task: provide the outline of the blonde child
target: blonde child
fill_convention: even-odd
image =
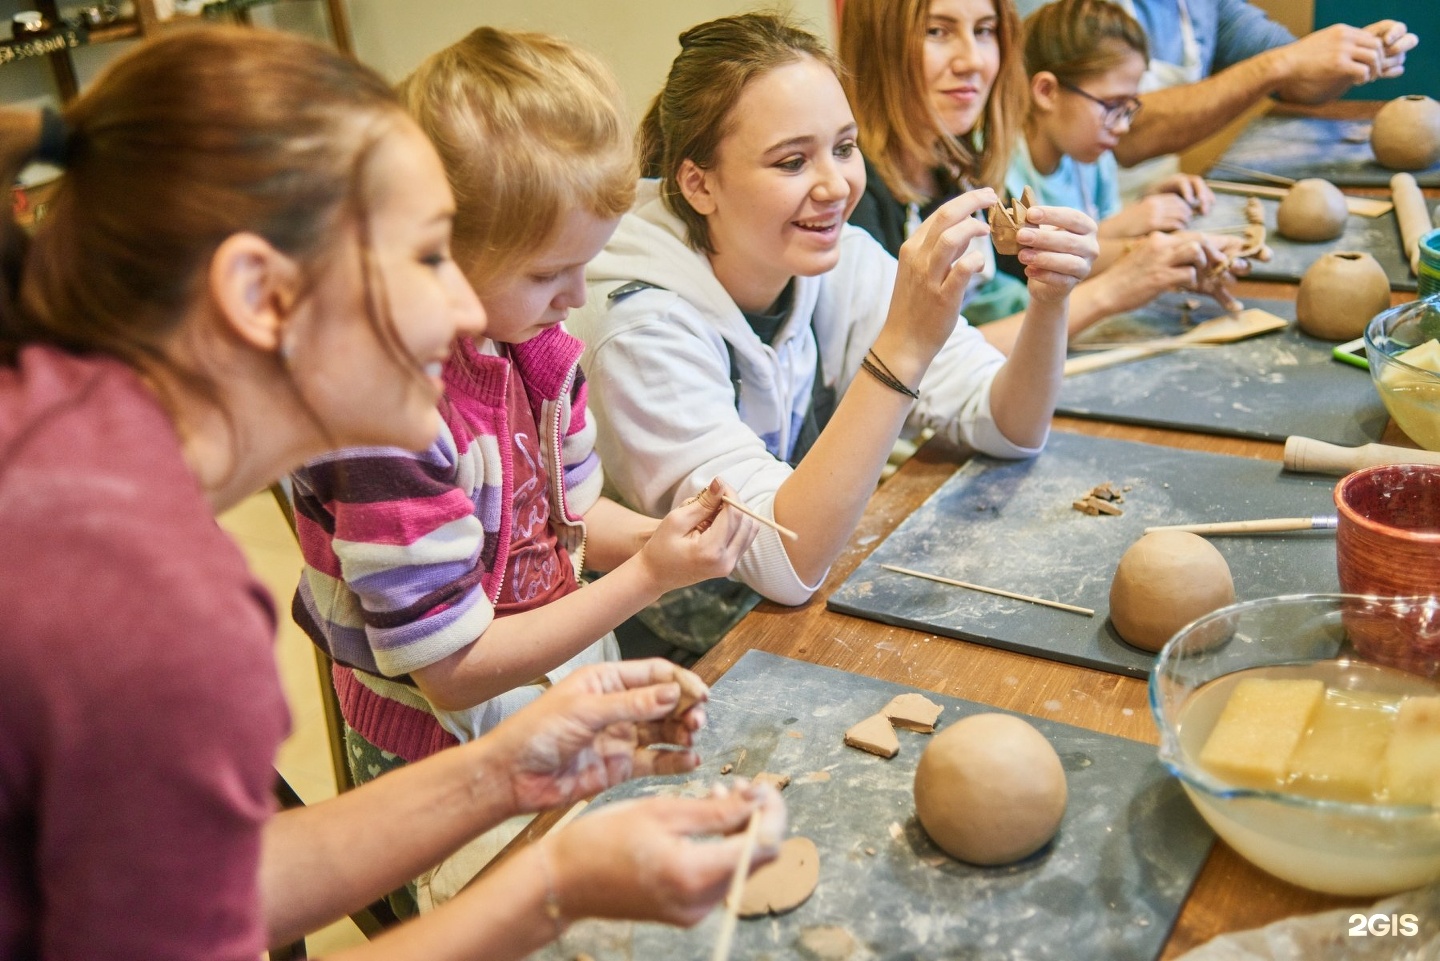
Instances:
[[[427,60],[399,86],[401,100],[438,149],[456,199],[452,253],[488,312],[485,338],[459,338],[451,358],[432,372],[444,388],[441,434],[423,454],[376,448],[346,451],[312,463],[293,476],[295,511],[306,567],[294,604],[297,620],[332,654],[353,769],[360,781],[454,743],[479,737],[580,665],[619,658],[612,628],[671,588],[727,574],[754,534],[754,522],[709,500],[681,505],[661,522],[642,517],[601,496],[602,476],[586,406],[587,384],[578,364],[583,345],[560,327],[570,309],[584,304],[583,268],[610,236],[633,195],[636,162],[616,83],[596,58],[552,37],[482,28]],[[473,849],[474,864],[482,863],[509,838],[503,830]],[[582,591],[576,576],[581,564],[610,573]],[[441,901],[454,886],[435,876],[429,898]],[[463,883],[472,867],[456,866],[454,872]]]

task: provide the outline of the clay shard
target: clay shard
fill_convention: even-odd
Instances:
[[[696,676],[692,673],[684,670],[677,670],[674,680],[680,685],[680,696],[676,705],[672,710],[670,716],[676,718],[680,717],[693,706],[708,699],[708,687]]]
[[[818,961],[845,961],[853,955],[858,948],[857,942],[847,929],[837,926],[810,927],[801,932],[798,944],[804,954]]]
[[[778,859],[753,872],[747,880],[741,895],[738,916],[748,918],[785,913],[797,907],[810,897],[818,884],[819,870],[818,851],[813,841],[804,837],[793,837],[783,842]]]
[[[1020,197],[1012,199],[1011,208],[999,203],[991,205],[988,216],[993,246],[998,253],[1012,256],[1018,253],[1020,246],[1016,238],[1018,230],[1027,224],[1027,212],[1030,207],[1036,205],[1037,199],[1032,189],[1026,184]]]
[[[1111,516],[1121,516],[1125,511],[1116,505],[1124,501],[1123,493],[1115,489],[1113,483],[1108,481],[1093,488],[1086,494],[1071,504],[1073,509],[1092,516],[1103,514]]]
[[[789,775],[779,774],[768,772],[761,772],[755,776],[752,780],[754,784],[769,784],[775,787],[777,791],[782,791],[791,783],[791,779]]]
[[[921,733],[933,733],[936,721],[943,710],[943,706],[936,704],[921,694],[915,693],[906,693],[893,698],[882,711],[894,726]]]
[[[844,744],[887,759],[895,756],[899,749],[898,739],[890,721],[883,713],[878,713],[863,720],[846,731],[844,737]]]

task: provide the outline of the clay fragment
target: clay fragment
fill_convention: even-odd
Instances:
[[[1316,242],[1333,240],[1343,232],[1348,216],[1348,209],[1343,193],[1330,182],[1317,178],[1308,178],[1299,181],[1288,191],[1280,203],[1277,215],[1277,230],[1283,237],[1304,242]]]
[[[855,953],[858,944],[846,928],[835,926],[805,928],[798,940],[798,945],[805,954],[816,961],[845,961]]]
[[[760,772],[751,781],[756,784],[769,784],[775,787],[777,791],[782,791],[791,783],[791,779],[789,775],[779,774],[767,772]]]
[[[680,685],[680,696],[676,705],[672,710],[670,716],[677,718],[681,716],[694,705],[708,699],[708,688],[699,678],[689,671],[678,670],[674,679]]]
[[[1440,161],[1440,102],[1424,95],[1408,95],[1390,101],[1379,110],[1373,124],[1370,139],[1376,162],[1392,170],[1410,171],[1423,170]]]
[[[1115,489],[1112,483],[1108,481],[1091,489],[1085,496],[1071,503],[1073,509],[1092,516],[1103,514],[1111,516],[1121,516],[1124,510],[1115,505],[1124,501],[1123,493]]]
[[[1347,341],[1361,336],[1372,317],[1391,306],[1390,281],[1383,267],[1369,253],[1342,251],[1327,254],[1319,258],[1307,269],[1300,282],[1296,304],[1298,326],[1307,334],[1326,340]]]
[[[934,733],[936,721],[943,710],[943,706],[936,704],[921,694],[915,693],[906,693],[895,697],[881,711],[895,727],[923,733]]]
[[[882,712],[867,718],[848,729],[844,736],[844,744],[887,759],[895,756],[899,749],[899,743],[890,721]]]
[[[741,897],[738,916],[748,918],[788,912],[803,903],[814,891],[818,883],[818,851],[813,841],[804,837],[793,837],[783,842],[777,859],[754,872],[746,881]]]
[[[733,765],[728,763],[721,766],[719,774],[726,775],[730,774],[733,770]]]

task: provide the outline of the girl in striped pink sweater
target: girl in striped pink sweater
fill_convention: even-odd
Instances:
[[[483,734],[581,664],[619,658],[612,628],[668,590],[729,573],[754,534],[753,521],[709,498],[680,507],[658,522],[605,499],[579,360],[583,345],[560,327],[570,308],[584,304],[584,267],[608,239],[633,197],[637,165],[616,82],[596,59],[557,39],[483,28],[426,61],[400,88],[402,100],[440,151],[457,200],[453,252],[487,309],[486,339],[461,338],[443,370],[442,432],[423,454],[388,448],[351,449],[311,463],[292,476],[292,498],[306,567],[295,598],[295,618],[336,660],[333,675],[348,728],[349,757],[358,781]],[[581,591],[576,574],[583,566],[610,573]]]

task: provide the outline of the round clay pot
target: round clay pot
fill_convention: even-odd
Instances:
[[[1390,284],[1386,272],[1369,253],[1341,251],[1327,254],[1317,259],[1306,271],[1300,283],[1296,306],[1296,315],[1300,328],[1310,336],[1333,341],[1347,341],[1361,336],[1370,320],[1390,306]]]
[[[1408,95],[1390,101],[1377,113],[1372,128],[1371,143],[1376,161],[1387,168],[1404,171],[1424,170],[1440,160],[1440,102],[1424,95]]]
[[[1175,531],[1155,531],[1141,537],[1122,555],[1112,582],[1110,596],[1110,622],[1121,639],[1135,647],[1157,653],[1180,628],[1197,618],[1234,602],[1235,596],[1232,575],[1224,558],[1212,544],[1194,533]]]
[[[1306,242],[1332,241],[1343,232],[1348,216],[1346,201],[1341,191],[1328,181],[1316,178],[1299,180],[1286,194],[1279,206],[1277,214],[1277,231],[1288,239]]]
[[[1391,597],[1425,597],[1432,606],[1440,592],[1440,465],[1399,465],[1369,467],[1348,475],[1337,484],[1333,495],[1337,509],[1336,549],[1339,584],[1345,593]],[[1430,676],[1440,668],[1440,637],[1393,618],[1362,618],[1354,614],[1343,619],[1356,649],[1371,659]],[[1426,602],[1417,604],[1415,624],[1420,622]]]

